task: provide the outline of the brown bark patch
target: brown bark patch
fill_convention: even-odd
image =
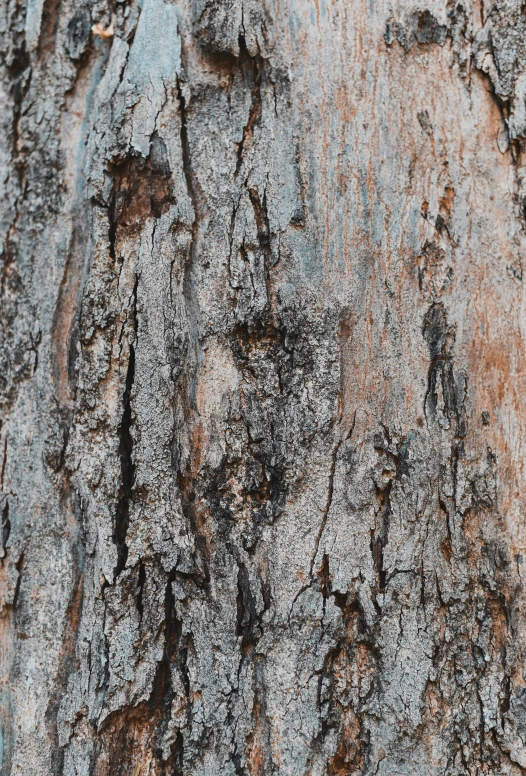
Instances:
[[[123,232],[123,237],[140,233],[146,220],[151,217],[158,218],[169,209],[174,202],[172,177],[169,165],[164,141],[155,133],[152,139],[149,156],[145,159],[140,157],[128,157],[113,164],[114,185],[113,197],[110,209],[110,245],[114,251],[118,233]]]
[[[352,773],[358,772],[363,764],[363,759],[361,749],[360,731],[361,729],[359,719],[350,708],[345,713],[343,719],[343,731],[338,746],[337,752],[330,761],[328,769],[328,776],[348,776]]]

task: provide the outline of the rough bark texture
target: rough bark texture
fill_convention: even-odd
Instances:
[[[526,9],[520,0],[142,0],[3,0],[0,6],[1,58],[0,208],[1,270],[1,486],[0,651],[1,773],[10,776],[284,776],[526,774],[526,583],[525,578],[526,340],[522,258],[526,234],[526,185],[522,158],[526,135]]]

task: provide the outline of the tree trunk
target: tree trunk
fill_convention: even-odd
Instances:
[[[525,572],[526,338],[522,260],[526,238],[526,200],[521,153],[526,132],[526,19],[521,0],[369,0],[75,0],[4,0],[0,9],[2,38],[1,229],[1,552],[0,771],[7,776],[282,776],[526,774],[526,595]]]

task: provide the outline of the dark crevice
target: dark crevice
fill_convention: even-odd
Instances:
[[[439,497],[439,506],[445,516],[446,536],[441,545],[442,552],[446,560],[450,563],[453,557],[453,542],[449,510],[443,500]]]
[[[16,609],[18,601],[20,590],[22,576],[22,572],[24,564],[25,558],[24,553],[22,553],[19,558],[15,565],[18,575],[15,587],[13,598],[13,608]]]
[[[243,160],[244,151],[252,140],[255,127],[261,116],[261,87],[263,71],[263,63],[259,57],[253,58],[249,55],[244,38],[240,36],[239,44],[241,53],[241,62],[250,65],[252,69],[254,82],[252,89],[251,102],[248,119],[243,129],[242,138],[238,146],[236,166],[234,177],[237,178],[239,174]]]
[[[325,552],[317,575],[319,579],[321,592],[323,599],[323,611],[325,612],[327,599],[331,592],[331,582],[329,561],[329,557]]]
[[[433,421],[437,418],[439,387],[443,398],[445,415],[454,428],[456,438],[464,438],[467,432],[467,416],[464,405],[467,388],[467,376],[461,371],[455,373],[454,369],[453,348],[455,340],[455,328],[448,325],[445,309],[442,303],[434,303],[428,309],[423,319],[422,334],[428,345],[430,361],[428,372],[427,388],[424,403],[424,413],[427,421]]]
[[[187,699],[190,692],[190,683],[187,666],[187,647],[182,640],[182,624],[177,615],[172,585],[175,577],[175,571],[169,575],[166,583],[165,594],[164,650],[162,659],[158,664],[151,695],[148,704],[151,712],[159,715],[156,736],[160,742],[166,732],[171,717],[172,703],[175,696],[172,679],[173,671],[179,671]],[[181,776],[183,763],[183,734],[178,731],[171,745],[170,754],[167,760],[162,761],[162,771],[163,776]],[[162,753],[159,746],[157,753],[159,760],[162,760]]]
[[[391,479],[384,488],[380,488],[376,487],[376,493],[378,504],[380,508],[379,514],[380,522],[379,530],[371,529],[371,537],[370,544],[373,561],[378,581],[378,591],[382,593],[386,591],[387,577],[387,573],[384,566],[384,549],[388,542],[391,507],[390,499],[393,481]]]
[[[402,438],[398,444],[394,447],[388,428],[382,424],[382,433],[375,434],[374,443],[375,449],[379,456],[382,467],[382,475],[383,483],[375,485],[377,505],[377,518],[379,522],[370,532],[370,547],[378,582],[378,592],[384,593],[389,581],[384,564],[384,550],[388,543],[391,517],[392,513],[391,496],[394,482],[410,475],[409,452],[409,442],[407,438]]]
[[[2,542],[3,558],[7,553],[7,543],[9,539],[11,530],[11,525],[9,517],[9,503],[7,499],[2,510],[1,525],[1,536]]]
[[[459,469],[459,462],[465,455],[465,451],[463,442],[454,441],[452,445],[451,454],[452,483],[453,485],[453,498],[455,506],[456,507],[458,503],[459,489],[459,479],[458,475]]]
[[[116,253],[115,249],[116,245],[117,227],[118,223],[116,211],[117,203],[117,188],[115,184],[114,185],[113,193],[108,211],[109,228],[108,229],[109,253],[112,262],[114,262],[116,257]]]
[[[62,438],[63,440],[58,459],[58,462],[56,471],[61,472],[64,466],[67,449],[69,441],[70,430],[70,426],[62,423]]]
[[[24,189],[25,165],[19,157],[20,149],[20,123],[24,100],[29,91],[32,73],[28,54],[25,45],[25,41],[23,41],[21,47],[17,49],[12,63],[9,69],[12,80],[11,91],[13,102],[12,125],[12,151],[14,160],[15,168],[18,174],[20,189]]]
[[[14,166],[17,173],[20,192],[23,196],[24,191],[25,169],[25,162],[22,157],[20,145],[20,121],[23,114],[24,101],[29,91],[32,75],[30,60],[23,31],[25,25],[21,24],[14,30],[13,41],[13,50],[11,60],[7,68],[11,83],[10,91],[13,102],[11,126],[11,135],[12,151]],[[18,206],[15,217],[15,224],[18,217]]]
[[[180,79],[178,77],[176,83],[180,117],[180,137],[183,167],[187,188],[188,195],[191,201],[193,210],[192,236],[184,278],[183,291],[186,302],[188,314],[190,321],[189,329],[190,337],[194,338],[199,328],[198,323],[198,312],[192,286],[192,271],[196,260],[200,222],[200,213],[199,200],[195,178],[192,167],[190,142],[188,128],[188,110]],[[194,340],[193,349],[197,354],[198,344]]]
[[[197,198],[192,170],[191,155],[188,133],[188,128],[187,107],[180,80],[178,78],[176,83],[181,125],[180,133],[183,167],[188,193],[194,209],[193,237],[192,244],[195,244],[196,230],[198,226],[198,217]]]
[[[189,109],[181,80],[176,78],[176,93],[179,107],[181,154],[188,196],[192,204],[193,218],[191,229],[191,240],[184,268],[183,285],[183,295],[185,304],[187,321],[187,357],[184,386],[182,387],[183,401],[189,414],[196,410],[195,392],[197,377],[197,371],[201,349],[198,334],[201,328],[198,295],[195,286],[195,268],[197,264],[201,218],[201,207],[206,208],[206,198],[203,194],[193,170],[191,146],[189,131]],[[199,538],[201,559],[203,563],[202,569],[206,583],[208,577],[206,540],[203,539],[205,531],[199,531]],[[185,493],[193,493],[191,477],[183,476],[186,486]],[[187,513],[194,513],[193,508],[187,503]]]
[[[0,469],[0,489],[4,489],[4,484],[5,472],[7,464],[7,434],[4,438],[3,453],[2,465]],[[0,431],[2,427],[2,422],[0,419]]]
[[[334,480],[338,455],[343,440],[339,440],[336,444],[333,450],[331,462],[331,466],[329,474],[327,498],[323,513],[321,522],[316,539],[314,550],[311,560],[310,569],[310,576],[312,579],[314,564],[321,540],[326,524],[332,503],[334,491]]]
[[[248,571],[244,563],[239,561],[238,566],[238,579],[237,583],[238,591],[236,605],[237,603],[237,635],[242,637],[242,649],[243,655],[247,655],[253,646],[254,647],[261,636],[262,632],[256,608],[256,602],[250,588],[250,583]]]
[[[137,608],[139,616],[139,621],[142,622],[144,611],[143,597],[144,591],[144,587],[146,580],[146,571],[144,563],[141,561],[139,562],[138,579]]]
[[[266,190],[261,202],[257,189],[249,188],[249,195],[252,205],[256,222],[259,243],[262,251],[265,257],[267,273],[270,266],[271,260],[270,228],[267,208],[266,195]]]
[[[173,695],[171,676],[171,668],[176,665],[179,652],[179,646],[182,630],[181,623],[177,617],[172,586],[174,576],[172,573],[168,578],[165,588],[165,612],[164,635],[164,650],[162,660],[159,662],[152,692],[149,702],[152,708],[164,707],[166,709],[170,708]]]
[[[133,421],[131,403],[131,397],[135,376],[135,345],[130,343],[129,358],[123,401],[123,413],[121,422],[118,429],[119,444],[118,448],[121,472],[121,489],[115,519],[114,541],[117,546],[118,558],[115,573],[117,577],[125,568],[128,555],[128,548],[126,542],[127,533],[129,525],[129,515],[135,477],[135,465],[133,461],[133,440],[131,429]],[[137,278],[134,287],[133,300],[133,314],[135,333],[137,332]]]
[[[510,708],[511,690],[511,680],[509,676],[505,676],[503,682],[503,686],[501,694],[500,707],[500,713],[502,717],[508,712]]]

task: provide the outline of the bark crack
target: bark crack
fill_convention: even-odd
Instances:
[[[131,433],[133,418],[131,404],[131,398],[135,377],[135,350],[137,338],[138,323],[137,316],[137,295],[138,277],[134,283],[132,314],[134,326],[134,342],[130,343],[129,358],[123,400],[123,412],[121,422],[118,429],[119,444],[118,448],[121,472],[121,489],[115,519],[114,541],[117,546],[118,557],[115,572],[115,578],[123,571],[126,565],[128,554],[128,547],[126,541],[129,524],[130,504],[132,499],[135,476],[135,464],[133,458],[133,437]]]
[[[323,511],[321,523],[316,538],[314,550],[311,561],[309,575],[312,579],[314,565],[323,532],[325,528],[332,503],[334,491],[334,480],[338,455],[342,442],[341,438],[337,442],[333,450],[331,460],[331,466],[328,481],[328,490],[326,503]]]

